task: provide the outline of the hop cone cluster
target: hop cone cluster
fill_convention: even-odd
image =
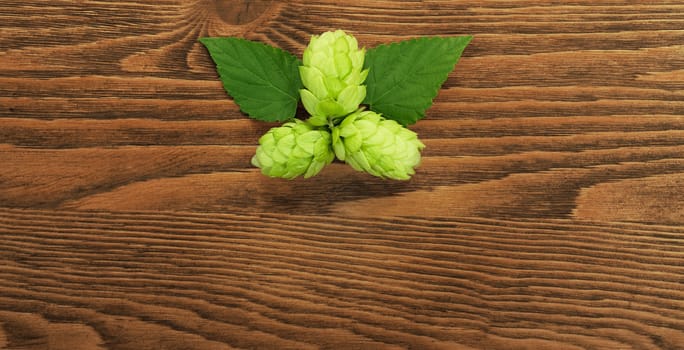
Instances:
[[[272,177],[291,179],[301,175],[307,178],[318,174],[324,166],[331,163],[334,157],[331,147],[331,134],[325,130],[316,130],[308,123],[298,120],[294,122],[289,122],[280,127],[276,127],[271,129],[259,139],[259,146],[252,160],[254,166],[261,168],[263,174]]]
[[[369,70],[362,70],[366,51],[358,48],[357,39],[341,30],[332,32],[326,32],[319,36],[314,35],[303,54],[303,65],[299,67],[302,82],[306,89],[301,89],[300,93],[304,107],[312,117],[309,121],[315,125],[327,125],[330,118],[342,117],[355,111],[366,96],[366,87],[362,84],[366,78]]]
[[[375,176],[399,180],[407,180],[415,173],[414,169],[420,162],[421,157],[420,152],[425,146],[417,137],[416,133],[402,126],[395,121],[383,118],[380,114],[370,111],[358,111],[346,117],[338,127],[333,128],[333,147],[337,157],[351,165],[355,170],[367,172]]]
[[[421,158],[420,151],[425,147],[415,133],[391,119],[386,119],[379,114],[359,107],[366,95],[366,87],[363,83],[368,73],[363,67],[365,50],[359,49],[356,39],[340,30],[313,37],[303,56],[303,65],[299,67],[301,79],[306,89],[301,89],[300,93],[304,107],[312,116],[306,121],[298,120],[273,128],[260,138],[256,154],[252,159],[252,165],[259,167],[266,176],[292,179],[302,175],[306,178],[316,175],[326,165],[331,163],[335,157],[350,164],[353,168],[379,177],[406,181],[415,173],[414,168],[418,166]]]

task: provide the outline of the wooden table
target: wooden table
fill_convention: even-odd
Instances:
[[[0,5],[0,348],[28,349],[684,349],[684,4],[681,0],[625,1],[470,0],[409,2],[386,1],[302,1],[138,1],[4,0]],[[425,35],[475,35],[458,65],[445,83],[427,117],[412,127],[427,144],[422,165],[411,182],[384,181],[355,171],[341,162],[330,166],[314,179],[289,181],[267,178],[249,164],[259,136],[274,125],[250,121],[225,94],[208,53],[196,39],[205,36],[239,36],[271,44],[301,55],[310,35],[339,27],[354,33],[365,47]]]

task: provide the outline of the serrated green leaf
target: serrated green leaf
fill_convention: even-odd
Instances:
[[[441,86],[445,81],[457,62],[465,48],[471,40],[473,36],[462,36],[458,37],[425,37],[384,45],[380,45],[367,51],[364,68],[369,68],[369,74],[366,80],[367,92],[364,102],[371,110],[383,114],[386,118],[395,120],[405,126],[411,124],[424,117],[426,111],[431,105]]]
[[[284,121],[294,117],[299,99],[299,91],[302,87],[298,67],[301,64],[297,58],[289,53],[278,48],[261,43],[233,37],[209,37],[198,39],[208,50],[217,67],[224,88],[239,106],[242,111],[246,113],[252,118],[263,121]]]

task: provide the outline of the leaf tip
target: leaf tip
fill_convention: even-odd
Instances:
[[[196,40],[208,48],[208,46],[212,40],[213,39],[215,39],[211,37],[201,37]]]

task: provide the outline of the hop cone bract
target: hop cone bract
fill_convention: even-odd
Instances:
[[[420,152],[425,146],[417,137],[416,133],[404,127],[395,121],[383,118],[380,114],[370,111],[358,111],[345,118],[339,126],[333,128],[333,149],[338,158],[349,164],[358,171],[365,171],[375,176],[400,180],[407,180],[415,173],[414,169],[420,162],[421,157]]]
[[[341,30],[332,32],[326,32],[320,35],[314,35],[303,54],[303,65],[299,67],[301,79],[306,89],[301,89],[300,93],[304,107],[312,116],[309,121],[316,125],[327,125],[328,118],[341,117],[355,111],[366,96],[366,86],[362,85],[368,74],[368,70],[363,70],[365,50],[358,48],[357,39]]]
[[[259,139],[259,146],[252,160],[254,166],[261,168],[262,173],[268,176],[290,179],[302,175],[306,178],[316,175],[326,165],[331,163],[334,158],[334,154],[331,148],[331,134],[325,130],[318,130],[308,123],[295,119],[295,121],[286,123],[280,127],[275,127],[271,129]]]

